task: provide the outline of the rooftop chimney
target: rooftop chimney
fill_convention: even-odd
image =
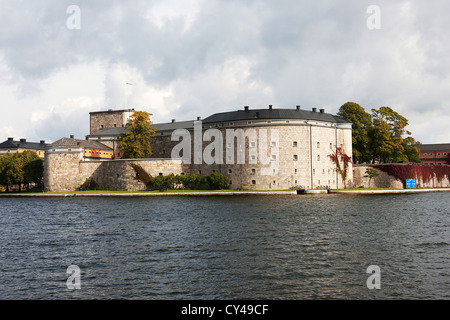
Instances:
[[[249,106],[245,106],[244,109],[245,111],[249,111]]]
[[[325,109],[320,109],[320,113],[325,113]]]
[[[172,123],[175,123],[176,121],[176,119],[172,119]]]
[[[9,136],[8,141],[13,141],[13,139],[14,138],[10,137]]]
[[[201,119],[201,117],[197,117],[197,121],[200,121]]]
[[[26,143],[26,139],[20,139],[21,144],[22,143]]]
[[[269,105],[269,109],[272,110],[272,105]]]
[[[298,104],[296,107],[297,110],[300,110],[301,108],[300,104],[299,106]]]
[[[70,139],[74,139],[74,135],[70,135]]]
[[[312,110],[313,112],[317,112],[317,108],[312,108]]]
[[[45,144],[45,140],[40,140],[40,144],[43,145]]]

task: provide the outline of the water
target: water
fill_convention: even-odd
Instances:
[[[9,299],[268,299],[272,300],[313,299],[450,299],[449,254],[450,193],[431,194],[347,196],[342,195],[183,197],[115,198],[7,198],[0,199],[0,299]],[[68,290],[66,270],[71,264],[81,268],[81,290]],[[381,268],[381,289],[369,290],[366,284],[370,264]]]

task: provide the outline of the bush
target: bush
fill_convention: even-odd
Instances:
[[[224,189],[228,189],[230,184],[230,179],[226,176],[220,173],[212,173],[206,177],[206,181],[207,183],[211,189],[220,189],[218,190]]]
[[[175,182],[175,176],[172,174],[168,176],[157,176],[151,179],[151,180],[147,187],[148,189],[153,190],[165,191],[172,188]]]
[[[94,180],[90,179],[86,179],[86,180],[79,189],[80,191],[97,190],[98,186],[98,185]]]

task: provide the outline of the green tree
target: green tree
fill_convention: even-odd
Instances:
[[[352,144],[353,162],[365,162],[370,161],[371,157],[368,146],[369,146],[369,139],[368,132],[371,127],[371,115],[364,110],[359,104],[352,102],[348,102],[341,106],[337,115],[343,119],[347,121],[352,123]]]
[[[139,111],[133,114],[126,124],[127,132],[121,135],[119,148],[123,158],[146,158],[151,156],[152,152],[150,143],[150,139],[154,136],[155,129],[151,127],[150,115],[146,112]]]
[[[404,138],[403,135],[411,135],[411,133],[405,129],[408,124],[408,120],[404,117],[389,107],[381,107],[378,109],[372,109],[372,127],[369,134],[370,145],[372,152],[372,162],[378,161],[388,163],[413,162],[417,162],[418,158],[418,149],[413,146],[415,140],[410,137]]]
[[[26,185],[28,190],[30,188],[30,184],[34,184],[40,188],[42,188],[43,178],[43,174],[44,168],[42,159],[33,151],[24,151],[20,156],[21,161],[23,168],[23,179],[22,183]]]
[[[365,172],[365,173],[364,177],[369,178],[369,187],[370,189],[371,181],[372,179],[379,176],[379,172],[375,169],[371,168],[367,168]]]
[[[43,161],[32,151],[26,151],[22,153],[9,153],[0,157],[0,185],[4,186],[8,192],[13,186],[18,186],[20,191],[22,189],[22,185],[26,185],[27,189],[29,189],[32,183],[42,187],[43,169]]]

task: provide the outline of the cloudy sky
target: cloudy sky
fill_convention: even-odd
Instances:
[[[266,0],[166,0],[162,1],[76,0],[0,0],[0,141],[9,137],[51,141],[73,134],[82,139],[88,133],[89,112],[129,107],[153,113],[155,122],[167,122],[172,119],[189,120],[219,112],[240,109],[246,104],[253,108],[264,108],[271,104],[278,108],[294,108],[297,104],[307,109],[318,107],[335,114],[346,101],[357,102],[368,111],[383,106],[389,106],[407,118],[414,137],[423,143],[450,143],[450,18],[450,2],[445,0],[376,1],[354,0]]]

